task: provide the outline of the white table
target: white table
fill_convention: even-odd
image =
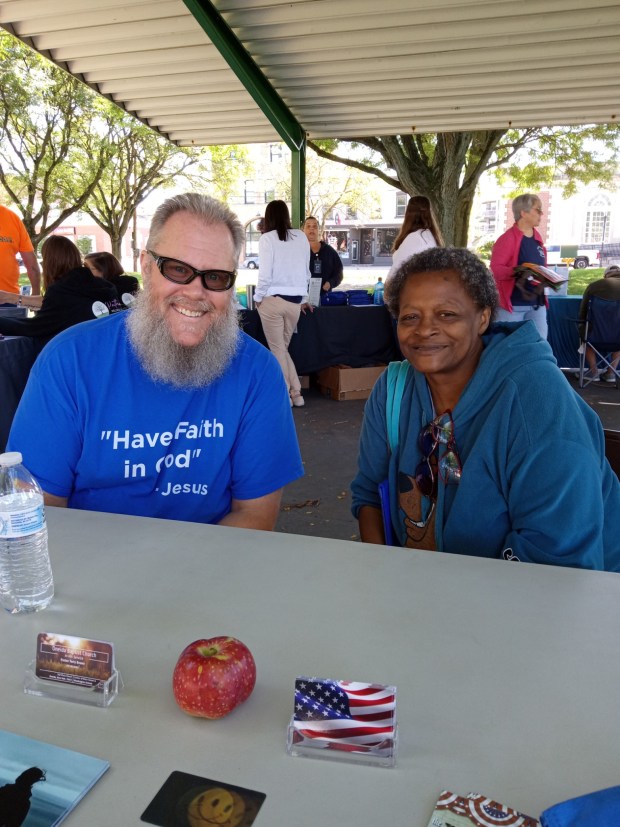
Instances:
[[[0,727],[110,760],[111,768],[66,821],[70,825],[138,827],[141,813],[173,769],[266,792],[267,796],[256,825],[426,827],[439,791],[482,792],[534,816],[560,800],[618,783],[620,745],[620,576],[440,554],[370,547],[355,543],[56,509],[47,509],[57,597],[51,608],[35,616],[0,616]],[[286,730],[292,708],[294,678],[301,674],[396,684],[401,747],[395,770],[292,757],[285,753]],[[126,688],[108,710],[22,695],[23,670],[34,655],[36,634],[44,630],[113,641]],[[258,683],[250,699],[226,718],[214,722],[188,717],[175,706],[170,679],[179,652],[192,640],[221,634],[237,636],[251,648],[258,666]]]

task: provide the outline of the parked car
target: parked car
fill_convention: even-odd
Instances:
[[[246,257],[244,261],[243,266],[249,269],[259,269],[259,260],[258,255],[251,255]]]

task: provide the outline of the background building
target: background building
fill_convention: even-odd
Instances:
[[[309,152],[307,214],[314,214],[323,226],[325,239],[339,254],[345,266],[366,265],[389,267],[392,261],[391,250],[401,226],[409,196],[374,176],[353,171],[343,165],[319,159]],[[620,198],[617,192],[603,189],[595,184],[584,186],[574,195],[564,196],[562,179],[558,179],[552,186],[537,193],[541,199],[544,211],[540,232],[550,252],[558,257],[569,248],[597,251],[602,242],[620,242]],[[290,153],[282,143],[248,145],[248,162],[243,165],[228,201],[247,231],[244,256],[257,254],[260,235],[258,224],[269,201],[280,198],[290,204]],[[475,251],[487,252],[490,246],[513,222],[511,204],[514,193],[514,183],[500,184],[491,173],[481,179],[473,206],[468,246]],[[56,232],[70,236],[85,252],[111,250],[110,238],[85,214],[77,213]],[[180,179],[175,190],[163,189],[156,192],[140,206],[136,220],[137,248],[144,247],[151,217],[157,205],[175,191],[183,191],[196,186]],[[127,271],[133,269],[132,231],[123,239],[122,262]],[[620,187],[620,173],[616,182]]]

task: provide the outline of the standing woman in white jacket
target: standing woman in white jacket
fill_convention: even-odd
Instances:
[[[254,297],[268,345],[280,364],[291,399],[291,406],[300,407],[304,405],[297,369],[287,351],[301,312],[312,308],[307,302],[308,297],[310,246],[305,234],[300,230],[293,229],[287,204],[279,199],[267,204],[264,219],[264,230],[259,242],[259,277]]]
[[[443,239],[434,217],[429,199],[424,196],[415,196],[410,198],[406,210],[401,230],[394,242],[392,266],[388,274],[387,279],[410,257],[428,248],[443,246]]]

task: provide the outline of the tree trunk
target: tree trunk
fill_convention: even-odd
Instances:
[[[110,234],[110,238],[112,249],[112,253],[120,262],[122,257],[122,238],[115,235]]]
[[[477,183],[488,166],[493,153],[505,132],[500,131],[438,133],[430,141],[428,136],[410,135],[354,138],[354,140],[382,156],[386,169],[395,171],[395,178],[378,168],[328,152],[315,143],[309,144],[319,155],[372,174],[412,196],[423,195],[430,200],[446,246],[466,247],[467,243],[470,217]]]

